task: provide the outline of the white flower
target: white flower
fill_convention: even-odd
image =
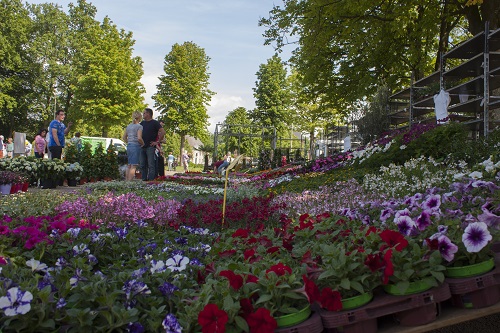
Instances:
[[[174,258],[169,258],[166,262],[165,264],[170,271],[183,271],[186,267],[186,266],[189,262],[190,261],[188,257],[184,257],[178,254],[173,257]]]
[[[0,307],[4,312],[5,316],[14,316],[20,314],[25,314],[30,311],[31,307],[30,303],[34,296],[28,291],[23,292],[23,291],[16,287],[8,289],[6,296],[0,297]]]
[[[47,272],[48,266],[45,264],[40,262],[40,261],[33,259],[29,259],[31,260],[26,261],[26,265],[31,268],[33,272],[37,272],[38,271],[43,272]]]
[[[482,173],[478,171],[473,171],[475,172],[471,172],[468,176],[474,179],[481,179],[483,177]]]

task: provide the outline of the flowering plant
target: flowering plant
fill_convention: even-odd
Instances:
[[[364,225],[358,220],[348,221],[335,217],[330,217],[328,213],[320,215],[315,218],[305,214],[299,218],[300,223],[295,238],[303,239],[300,247],[296,246],[294,253],[301,256],[303,263],[307,265],[306,290],[310,299],[318,302],[321,307],[331,311],[338,311],[343,308],[340,300],[371,292],[382,284],[381,266],[373,267],[372,258],[379,255],[379,250],[371,245],[377,242],[378,236],[375,228]]]
[[[18,175],[14,172],[10,171],[0,171],[0,185],[4,185],[9,184],[16,183],[18,179]]]
[[[37,159],[37,175],[39,179],[54,179],[52,180],[63,179],[65,176],[66,168],[65,163],[61,160]]]
[[[83,167],[77,162],[73,162],[75,163],[66,163],[66,178],[70,179],[74,179],[79,180],[83,172]]]

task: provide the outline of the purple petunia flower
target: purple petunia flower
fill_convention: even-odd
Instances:
[[[446,236],[442,235],[438,237],[438,248],[443,258],[449,262],[450,262],[454,259],[454,255],[458,250],[458,246],[452,243],[450,239]]]
[[[133,323],[129,323],[127,326],[127,332],[132,333],[144,333],[145,331],[143,325],[137,322]]]
[[[439,195],[430,195],[425,201],[424,203],[423,201],[422,208],[425,210],[438,210],[441,204],[441,196]]]
[[[162,326],[166,329],[166,333],[180,333],[182,332],[182,328],[177,319],[173,314],[167,314],[165,318],[162,322]]]
[[[122,290],[125,292],[127,300],[132,298],[137,295],[142,294],[148,294],[152,293],[148,286],[144,282],[136,280],[129,280],[124,283]]]
[[[473,222],[466,227],[462,236],[462,240],[467,249],[468,252],[473,253],[481,251],[488,243],[492,238],[487,226],[484,222]]]
[[[16,287],[14,287],[7,290],[7,295],[0,298],[0,309],[4,311],[5,316],[14,316],[20,314],[25,314],[29,312],[31,308],[30,303],[34,296],[28,291],[23,291]]]
[[[403,215],[396,218],[395,218],[394,222],[397,226],[400,233],[404,235],[409,236],[416,227],[416,223],[412,220],[410,216]]]
[[[67,303],[64,298],[60,298],[57,303],[56,306],[57,309],[60,309],[66,306],[67,304]]]
[[[388,208],[387,208],[383,210],[382,211],[380,215],[380,221],[383,223],[385,223],[388,218],[391,217],[392,213],[393,213],[392,209]]]
[[[416,225],[420,231],[422,231],[432,224],[431,215],[430,211],[424,210],[421,214],[416,220]]]
[[[175,291],[180,289],[178,287],[168,282],[164,282],[159,288],[160,291],[163,295],[168,297],[172,296]]]
[[[477,217],[479,221],[484,222],[490,227],[497,228],[500,224],[500,216],[494,214],[488,209],[490,204],[489,202],[485,204],[481,207],[483,213],[479,215]]]

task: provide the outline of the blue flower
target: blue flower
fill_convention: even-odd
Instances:
[[[60,309],[66,306],[67,304],[67,303],[64,298],[60,298],[57,303],[56,306],[57,309]]]
[[[14,316],[20,314],[25,314],[29,312],[31,308],[30,303],[34,296],[28,291],[23,291],[16,287],[8,289],[6,296],[0,297],[0,307],[4,312],[5,316]]]
[[[136,280],[129,280],[124,283],[124,287],[121,289],[125,291],[125,292],[127,299],[130,299],[137,295],[142,294],[150,294],[151,292],[148,286],[144,282]]]
[[[167,333],[180,333],[182,332],[182,328],[179,323],[176,317],[172,314],[167,314],[165,318],[162,323],[162,325],[165,329]]]
[[[165,296],[169,297],[172,296],[175,291],[179,290],[180,289],[176,286],[168,282],[164,282],[163,284],[159,286],[159,289],[161,293]]]
[[[145,330],[142,324],[141,324],[137,322],[133,323],[129,323],[127,326],[127,332],[132,333],[143,333]]]

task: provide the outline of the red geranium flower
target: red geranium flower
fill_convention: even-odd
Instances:
[[[219,257],[224,258],[226,258],[230,257],[236,253],[236,250],[232,249],[233,250],[228,250],[220,252],[219,253]]]
[[[325,287],[321,292],[320,299],[319,297],[319,302],[321,305],[321,307],[329,311],[338,311],[342,310],[341,294],[337,291],[335,291],[328,287]]]
[[[238,290],[242,287],[243,283],[243,277],[240,275],[234,273],[233,271],[229,270],[223,270],[225,271],[221,271],[219,275],[227,278],[231,287],[236,290]]]
[[[249,274],[247,275],[246,276],[246,283],[257,283],[259,279],[258,278],[258,277],[254,275]]]
[[[219,309],[216,304],[207,304],[204,308],[198,315],[198,323],[202,328],[202,333],[225,333],[225,326],[228,321],[228,317],[227,313],[223,310]]]
[[[258,308],[257,311],[251,314],[247,318],[247,322],[249,326],[251,333],[274,333],[275,329],[277,328],[277,324],[275,319],[271,315],[269,310],[264,308]]]
[[[286,274],[290,274],[292,273],[292,269],[289,267],[281,263],[278,263],[278,264],[271,266],[271,268],[265,271],[267,272],[265,273],[274,272],[279,276],[282,276]]]
[[[379,235],[384,242],[391,248],[395,247],[396,251],[400,252],[401,251],[408,246],[408,242],[402,234],[396,231],[390,230],[383,230]]]
[[[280,250],[278,246],[274,246],[269,248],[266,250],[266,253],[270,254],[278,252],[279,254],[279,250]]]

